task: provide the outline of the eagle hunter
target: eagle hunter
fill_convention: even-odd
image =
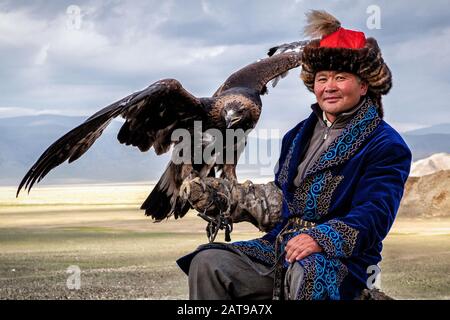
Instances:
[[[291,69],[301,65],[301,50],[294,50],[263,59],[244,67],[231,75],[211,97],[198,98],[190,94],[176,79],[166,79],[155,82],[145,89],[134,93],[102,109],[90,117],[83,123],[67,133],[51,145],[40,157],[23,178],[18,188],[16,198],[22,188],[30,190],[36,182],[40,181],[53,169],[66,161],[70,163],[81,157],[91,146],[115,117],[122,116],[125,120],[117,136],[120,143],[137,147],[144,153],[153,147],[157,155],[167,153],[172,145],[177,145],[180,141],[172,141],[172,133],[177,129],[187,129],[194,136],[194,121],[201,121],[203,132],[209,129],[217,129],[225,135],[226,129],[241,129],[245,132],[254,128],[260,116],[262,105],[260,95],[267,92],[267,82],[274,80],[273,85]],[[194,163],[193,159],[188,163],[176,163],[171,160],[162,176],[141,207],[147,216],[151,216],[155,221],[160,221],[172,215],[176,218],[183,217],[192,206],[180,194],[180,189],[185,178],[214,176],[220,171],[222,178],[233,181],[237,180],[235,171],[239,155],[237,146],[245,142],[245,136],[238,141],[234,141],[233,156],[234,161],[230,163]],[[228,143],[223,142],[223,154]],[[202,145],[209,143],[202,138]]]

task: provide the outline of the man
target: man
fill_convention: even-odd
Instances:
[[[384,61],[376,41],[360,32],[343,29],[334,17],[322,11],[313,11],[309,16],[308,35],[320,35],[322,39],[314,40],[304,49],[301,78],[309,90],[315,94],[318,103],[312,105],[313,113],[284,136],[274,182],[282,194],[282,221],[262,238],[225,244],[214,243],[202,246],[196,251],[178,260],[180,267],[189,274],[190,299],[235,299],[239,298],[262,299],[355,299],[367,285],[369,267],[377,265],[381,260],[382,242],[393,223],[410,169],[411,153],[401,136],[383,120],[381,95],[387,94],[391,87],[391,73]],[[259,210],[253,206],[247,210]]]

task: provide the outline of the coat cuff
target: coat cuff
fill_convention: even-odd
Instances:
[[[322,248],[328,258],[346,258],[351,256],[356,245],[358,235],[359,231],[349,226],[343,222],[337,219],[333,219],[304,232],[313,238]]]

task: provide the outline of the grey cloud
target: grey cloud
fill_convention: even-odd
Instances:
[[[450,116],[446,103],[449,99],[449,79],[445,71],[449,66],[449,54],[439,50],[448,50],[450,31],[450,15],[446,1],[332,1],[305,0],[301,1],[220,1],[216,0],[192,1],[117,1],[84,0],[80,1],[5,1],[0,4],[0,13],[19,12],[32,21],[22,20],[16,23],[33,23],[43,29],[39,33],[24,36],[22,44],[13,46],[0,40],[0,76],[5,79],[0,86],[1,101],[0,107],[13,107],[43,109],[84,110],[89,113],[133,91],[140,89],[161,78],[172,77],[180,80],[187,89],[199,96],[210,95],[231,72],[264,56],[269,46],[300,39],[304,21],[304,13],[310,9],[326,9],[341,20],[344,27],[361,30],[377,39],[394,75],[394,87],[385,100],[386,117],[387,121],[428,124],[438,123]],[[279,127],[284,131],[309,114],[313,96],[305,90],[298,77],[297,68],[264,98],[264,111],[260,123],[261,127]],[[71,38],[62,29],[66,7],[72,4],[80,6],[83,11],[83,28],[77,38]],[[381,8],[382,30],[369,30],[366,25],[368,5],[377,5]],[[36,65],[36,56],[49,44],[47,55],[41,58],[42,64]]]

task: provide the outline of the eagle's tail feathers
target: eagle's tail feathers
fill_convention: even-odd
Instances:
[[[172,174],[172,170],[173,162],[167,168],[163,174],[158,182],[142,205],[140,209],[145,209],[145,213],[147,216],[151,216],[154,220],[159,221],[169,217],[173,212],[175,206],[174,199],[174,193],[177,191],[173,189],[170,182]]]

